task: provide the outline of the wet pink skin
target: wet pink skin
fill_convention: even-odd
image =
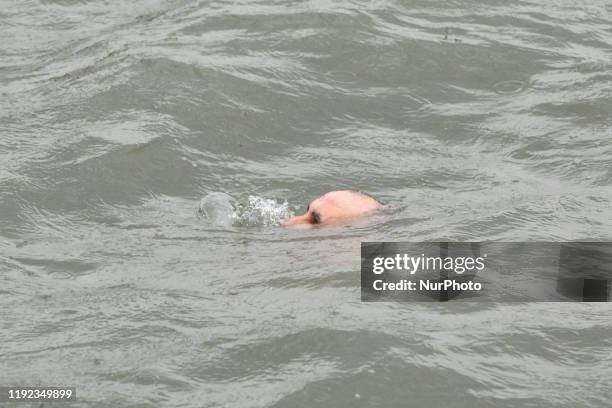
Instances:
[[[306,213],[302,215],[288,218],[283,221],[282,226],[305,226],[317,224],[330,224],[340,222],[365,215],[383,206],[374,199],[361,193],[345,190],[347,191],[332,191],[314,200],[310,203]]]

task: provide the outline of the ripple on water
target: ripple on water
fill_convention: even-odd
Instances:
[[[416,94],[408,94],[404,96],[409,100],[405,105],[404,111],[407,113],[420,111],[426,109],[432,105],[432,102],[426,98]]]
[[[455,44],[454,53],[457,57],[463,60],[472,60],[481,57],[482,53],[477,46],[467,44],[463,44],[456,42]]]
[[[356,82],[357,77],[355,73],[349,71],[341,70],[336,71],[330,71],[325,74],[331,80],[335,82],[346,84],[352,83]]]
[[[50,277],[54,279],[70,279],[74,276],[70,273],[65,271],[55,271],[49,273],[49,277]]]
[[[497,94],[506,95],[514,94],[518,93],[522,91],[527,88],[527,83],[523,81],[517,80],[509,80],[505,81],[499,82],[493,85],[493,89]]]

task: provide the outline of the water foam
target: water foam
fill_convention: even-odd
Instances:
[[[212,225],[219,226],[240,226],[244,227],[269,226],[279,225],[286,217],[294,216],[290,209],[287,201],[280,203],[275,200],[251,195],[246,203],[240,203],[235,200],[228,194],[221,192],[212,192],[203,197],[199,204],[198,215]]]
[[[245,226],[271,226],[278,225],[287,217],[293,216],[293,212],[289,209],[289,205],[287,201],[280,203],[273,199],[268,199],[257,196],[249,196],[247,205],[239,205],[235,214],[235,221],[234,225]]]

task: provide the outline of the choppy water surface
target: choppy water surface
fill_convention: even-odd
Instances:
[[[482,305],[362,304],[359,300],[359,243],[365,240],[611,240],[612,224],[612,5],[606,1],[457,1],[453,2],[337,1],[38,1],[0,1],[0,384],[77,386],[78,406],[275,407],[439,406],[470,407],[609,407],[612,396],[612,317],[609,305],[557,304]],[[287,230],[275,226],[285,214],[302,212],[309,200],[327,191],[348,188],[365,191],[397,209],[367,222],[327,229]],[[214,192],[219,205],[201,200]]]

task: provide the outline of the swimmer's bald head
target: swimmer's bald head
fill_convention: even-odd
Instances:
[[[282,226],[307,225],[328,224],[355,217],[366,214],[382,207],[376,200],[364,194],[353,191],[344,190],[346,191],[336,191],[330,192],[314,200],[308,205],[306,213],[304,215],[292,217],[283,221]]]

